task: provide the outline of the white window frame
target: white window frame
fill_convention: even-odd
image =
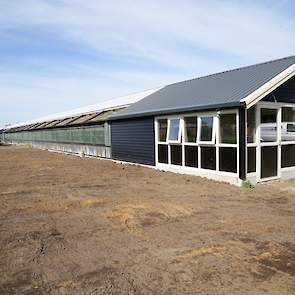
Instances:
[[[282,112],[282,107],[287,107],[294,108],[295,104],[286,103],[270,102],[261,101],[256,104],[256,128],[255,133],[256,131],[255,139],[256,137],[255,143],[247,143],[247,147],[256,147],[256,172],[247,173],[247,178],[256,178],[256,182],[272,180],[280,178],[282,171],[294,169],[294,167],[289,167],[281,168],[281,146],[286,145],[294,145],[295,141],[281,141],[281,134]],[[261,108],[272,108],[278,110],[277,119],[278,130],[277,131],[277,142],[261,142],[260,133],[260,114]],[[277,160],[278,170],[277,176],[266,178],[261,178],[261,146],[273,146],[278,145],[278,156]]]
[[[199,133],[198,131],[199,127],[199,116],[195,115],[183,115],[183,134],[184,142],[182,142],[186,145],[197,145],[198,141]],[[186,135],[187,137],[186,130],[185,118],[196,118],[197,122],[196,140],[195,142],[191,142],[187,141]]]
[[[167,170],[171,170],[179,172],[185,172],[203,176],[210,175],[214,175],[217,177],[230,177],[238,179],[239,173],[239,113],[238,109],[231,109],[227,110],[223,110],[219,112],[215,111],[206,112],[202,112],[180,113],[176,115],[164,115],[155,117],[155,146],[156,166],[161,169]],[[228,113],[235,113],[237,117],[236,116],[236,120],[237,144],[223,144],[219,142],[219,114],[225,114]],[[182,142],[180,142],[180,136],[179,138],[179,142],[172,141],[172,142],[168,140],[168,128],[167,131],[167,142],[158,142],[158,119],[167,119],[169,125],[169,120],[174,118],[180,119],[180,128],[182,136]],[[219,166],[219,147],[232,147],[237,149],[237,172],[220,171]],[[216,151],[216,169],[214,170],[207,169],[201,168],[201,147],[207,147],[211,146],[215,147]],[[213,140],[209,142],[199,141],[200,131],[201,126],[200,121],[200,117],[207,117],[212,115],[213,119],[213,136],[212,134]],[[198,128],[197,133],[197,142],[185,142],[185,129],[184,118],[186,117],[197,117],[198,122],[197,123]],[[191,167],[185,166],[185,146],[196,146],[198,149],[198,167]],[[171,164],[171,150],[170,146],[174,144],[182,145],[182,165],[175,165]],[[158,162],[158,144],[163,144],[168,146],[168,164]]]
[[[245,162],[246,172],[247,178],[256,177],[258,169],[258,154],[260,154],[260,150],[258,147],[258,142],[260,139],[258,135],[259,124],[260,116],[260,110],[258,107],[258,105],[253,105],[250,107],[255,107],[255,123],[254,138],[254,142],[250,143],[247,142],[247,137],[246,140],[246,164]],[[256,167],[254,172],[248,172],[248,148],[252,148],[251,147],[255,148],[256,152]],[[246,121],[245,122],[245,129],[246,131],[248,118],[247,113],[248,109],[247,109],[245,117]]]
[[[258,114],[257,116],[258,109],[257,105],[255,105],[251,107],[255,107],[255,128],[253,138],[254,136],[254,141],[252,143],[248,143],[247,141],[247,137],[246,138],[246,143],[247,147],[256,147],[257,145],[257,131],[259,126],[258,119]],[[245,129],[246,127],[245,131],[247,129],[248,115],[248,108],[246,111],[246,116]],[[253,171],[252,173],[254,173]],[[247,133],[246,135],[247,136]]]
[[[198,116],[198,128],[197,143],[201,145],[215,145],[216,134],[217,124],[217,116],[216,112],[214,113],[211,112],[206,114],[200,114],[202,115]],[[212,137],[210,141],[202,141],[201,138],[202,120],[202,118],[206,118],[208,117],[212,117],[213,119],[212,133]]]
[[[239,142],[238,143],[239,137],[239,120],[238,111],[232,111],[228,110],[228,111],[225,110],[223,111],[218,112],[218,129],[217,127],[218,132],[218,136],[216,141],[217,143],[220,147],[235,147],[237,146]],[[220,116],[222,115],[226,115],[228,114],[234,114],[236,117],[236,143],[233,144],[229,143],[223,143],[221,142],[220,133]]]
[[[170,117],[168,120],[167,136],[166,140],[168,143],[175,144],[180,144],[181,142],[182,125],[182,121],[183,121],[181,116],[176,116],[174,117]],[[178,136],[177,140],[171,140],[169,139],[171,124],[171,120],[179,120],[178,132]]]
[[[238,175],[239,173],[239,148],[240,150],[239,143],[239,114],[238,110],[222,110],[217,113],[217,124],[218,124],[216,136],[216,165],[218,170],[217,171],[224,173],[233,173]],[[235,114],[236,116],[236,142],[235,144],[223,143],[220,142],[220,115],[224,115],[222,114]],[[224,148],[222,147],[236,148],[237,152],[237,171],[236,173],[232,172],[222,171],[220,169],[220,159],[219,152],[220,148]]]
[[[282,118],[283,112],[282,108],[290,108],[295,109],[295,105],[285,105],[281,106],[281,120],[279,128],[281,134],[281,129],[282,123],[289,123],[287,122],[283,122]],[[281,140],[280,144],[283,145],[293,144],[293,145],[295,144],[295,140],[289,140],[291,141],[283,140],[281,138]],[[295,122],[293,122],[294,123],[295,125]]]
[[[259,136],[259,142],[261,146],[271,146],[277,144],[279,145],[281,132],[280,133],[281,120],[279,120],[279,119],[281,108],[278,107],[274,105],[272,106],[264,106],[264,104],[259,104],[258,106],[260,115]],[[276,124],[276,140],[272,141],[261,141],[261,127],[263,127],[262,124],[269,124],[267,123],[261,123],[261,109],[271,109],[276,110],[276,122],[273,123]]]
[[[157,142],[162,144],[166,144],[169,142],[167,141],[168,135],[168,121],[170,121],[166,118],[157,118],[159,119],[155,120],[155,132],[157,137],[155,138],[157,138]],[[159,138],[159,120],[163,119],[162,120],[164,119],[167,120],[167,124],[166,139],[165,141],[160,141]]]
[[[257,104],[258,116],[258,121],[259,125],[257,135],[257,149],[258,153],[256,161],[257,161],[256,166],[256,172],[258,176],[258,181],[262,181],[261,180],[265,181],[279,179],[281,176],[281,133],[279,129],[281,125],[281,108],[278,104],[274,103],[269,103],[261,102]],[[277,111],[277,116],[276,120],[277,128],[277,140],[272,142],[261,142],[261,109],[276,109]],[[276,146],[277,148],[277,174],[278,175],[265,178],[262,178],[261,173],[261,147],[266,147],[268,146]]]

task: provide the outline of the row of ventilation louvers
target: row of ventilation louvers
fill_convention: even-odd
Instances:
[[[30,131],[44,129],[52,128],[67,127],[81,125],[90,125],[99,124],[103,122],[113,113],[118,110],[109,110],[107,111],[90,113],[90,114],[79,115],[74,117],[60,119],[44,122],[39,122],[34,124],[22,126],[14,128],[12,128],[6,131],[7,132],[11,132]]]
[[[109,141],[108,128],[105,128],[104,123],[111,114],[118,110],[110,110],[81,115],[74,117],[37,123],[35,124],[13,128],[5,131],[4,136],[6,141],[17,142],[25,142],[29,141],[38,142],[71,143],[98,145],[106,145]]]

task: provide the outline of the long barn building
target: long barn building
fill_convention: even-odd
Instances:
[[[109,158],[117,160],[148,165],[162,170],[193,174],[240,185],[247,180],[253,183],[281,178],[285,179],[295,177],[295,56],[236,69],[173,84],[156,89],[139,93],[105,103],[70,112],[15,125],[1,131],[4,142],[15,143],[27,142],[37,147]]]
[[[16,144],[21,144],[25,143],[37,148],[70,153],[108,158],[111,158],[111,138],[110,125],[108,120],[111,115],[123,109],[160,89],[159,88],[137,93],[136,93],[104,102],[84,107],[61,113],[59,113],[20,123],[10,126],[2,131],[2,139],[5,143]]]

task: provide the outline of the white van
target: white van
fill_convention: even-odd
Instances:
[[[277,124],[275,123],[262,123],[261,126],[260,133],[260,137],[262,142],[273,142],[277,141]],[[295,122],[282,122],[281,125],[281,140],[284,141],[295,141]]]

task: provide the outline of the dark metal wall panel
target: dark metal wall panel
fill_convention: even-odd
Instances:
[[[147,117],[143,118],[112,121],[111,124],[111,132],[112,154],[113,159],[150,165],[155,165],[155,150],[154,121],[154,117]]]

